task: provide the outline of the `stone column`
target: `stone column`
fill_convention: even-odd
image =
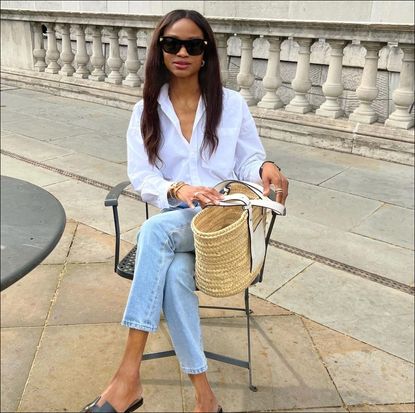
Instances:
[[[221,76],[222,84],[225,85],[228,79],[229,74],[228,67],[227,42],[230,35],[222,33],[218,33],[215,35],[217,46],[218,52],[221,71]]]
[[[77,50],[76,48],[75,60],[77,67],[77,69],[73,76],[79,78],[88,78],[89,74],[89,70],[87,69],[87,65],[89,61],[89,56],[87,52],[86,46],[85,35],[85,25],[73,25],[74,30],[76,34]]]
[[[328,72],[326,81],[321,88],[326,98],[326,99],[322,104],[319,109],[315,110],[317,115],[335,119],[343,115],[343,111],[338,102],[338,98],[343,92],[342,72],[343,50],[347,43],[347,40],[331,40],[327,40],[331,48],[330,58]]]
[[[374,123],[377,119],[378,116],[372,107],[372,103],[378,94],[378,89],[376,85],[379,54],[380,49],[385,45],[385,43],[373,42],[361,42],[361,44],[366,50],[365,62],[363,70],[361,82],[359,86],[356,90],[356,93],[359,100],[359,105],[349,117],[349,120],[362,123],[369,124]]]
[[[63,24],[59,26],[61,32],[62,42],[62,50],[60,56],[61,62],[64,64],[59,72],[59,74],[66,76],[72,76],[75,71],[74,67],[71,65],[74,59],[74,55],[72,51],[71,45],[70,34],[70,26],[67,24]]]
[[[251,35],[240,35],[241,41],[241,52],[240,71],[237,76],[237,83],[240,88],[240,93],[246,101],[248,105],[254,105],[256,102],[253,95],[250,91],[251,85],[252,87],[254,81],[253,68],[253,39]]]
[[[140,62],[138,58],[137,35],[137,29],[133,28],[128,28],[124,30],[126,30],[128,43],[127,54],[127,58],[125,62],[125,66],[128,72],[127,76],[122,82],[122,84],[128,86],[132,87],[136,87],[140,86],[140,79],[137,73],[140,67]]]
[[[92,37],[93,41],[92,48],[91,64],[93,65],[94,69],[89,77],[89,79],[97,81],[103,81],[105,78],[105,72],[103,71],[103,67],[105,62],[105,58],[103,54],[102,46],[101,31],[101,27],[97,26],[92,26]]]
[[[149,50],[151,42],[152,36],[152,32],[151,30],[147,30],[145,31],[144,31],[146,43],[146,49],[144,57],[142,61],[140,62],[141,64],[140,68],[138,72],[138,75],[141,83],[144,83],[145,75],[145,68],[147,51]]]
[[[119,29],[115,27],[109,27],[108,29],[110,42],[109,53],[109,57],[107,63],[111,71],[107,78],[105,81],[109,83],[116,84],[122,84],[122,76],[120,72],[121,67],[123,62],[120,57],[119,38]]]
[[[305,38],[293,38],[299,44],[300,48],[299,48],[297,65],[295,77],[292,82],[292,87],[295,93],[294,97],[291,101],[284,109],[290,112],[306,113],[312,110],[312,108],[305,95],[310,89],[312,84],[309,78],[310,58],[310,48],[315,39]]]
[[[393,101],[396,108],[386,121],[384,125],[402,129],[410,129],[414,124],[414,114],[409,112],[409,108],[414,102],[414,44],[399,44],[404,54],[402,61],[402,66],[400,74],[399,87],[393,92]]]
[[[277,91],[282,83],[280,72],[280,57],[281,43],[284,39],[277,37],[271,37],[265,36],[269,44],[269,52],[266,73],[263,79],[263,84],[266,92],[262,99],[257,106],[263,108],[276,109],[282,107],[283,103],[277,95]]]
[[[33,39],[34,43],[33,54],[35,61],[34,67],[36,71],[40,72],[44,72],[47,65],[45,61],[46,51],[44,48],[43,41],[42,25],[39,23],[32,23],[33,33]]]
[[[48,59],[49,63],[44,72],[55,74],[59,73],[60,67],[57,62],[59,58],[59,51],[57,47],[57,44],[55,32],[55,25],[52,23],[46,23],[47,31],[47,45],[46,58]]]

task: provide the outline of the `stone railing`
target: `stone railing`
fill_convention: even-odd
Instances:
[[[209,18],[216,36],[221,65],[223,82],[238,89],[250,106],[263,136],[358,153],[405,163],[413,163],[413,127],[414,67],[414,39],[413,26],[408,25],[308,22],[222,18]],[[123,101],[130,105],[141,97],[146,49],[154,27],[160,16],[117,15],[89,13],[21,11],[2,9],[2,78],[13,83],[28,83],[51,89],[67,90],[66,95],[85,93],[86,98],[103,99],[107,102]],[[353,91],[354,109],[345,110],[344,102],[351,93],[345,94],[343,73],[353,67],[357,69],[360,82]],[[379,93],[379,75],[381,71],[388,75],[388,90],[381,112],[376,104]],[[295,65],[292,75],[282,79],[281,68],[288,64]],[[311,66],[319,68],[321,76],[326,81],[313,82]],[[365,136],[365,150],[356,150],[359,136]],[[318,128],[326,130],[323,134],[315,132]],[[311,140],[301,135],[316,135]],[[322,143],[330,134],[329,143]]]

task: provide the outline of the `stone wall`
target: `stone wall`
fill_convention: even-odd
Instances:
[[[400,23],[413,24],[414,18],[414,1],[285,1],[132,1],[2,1],[1,8],[27,9],[36,10],[80,11],[104,13],[117,13],[162,15],[174,9],[181,8],[189,8],[197,10],[206,16],[263,18],[274,19],[332,21],[355,22],[390,23]]]

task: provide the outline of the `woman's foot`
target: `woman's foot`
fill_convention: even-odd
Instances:
[[[202,398],[196,398],[196,405],[194,411],[196,413],[206,413],[210,412],[217,413],[221,408],[217,400],[213,394],[211,396]]]
[[[106,401],[111,404],[117,412],[125,412],[130,405],[142,397],[142,387],[138,377],[125,377],[120,374],[116,374],[108,386],[101,395],[101,397],[97,404],[100,408]]]

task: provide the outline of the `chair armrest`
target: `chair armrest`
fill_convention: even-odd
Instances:
[[[129,185],[130,185],[130,181],[125,181],[118,184],[110,190],[110,191],[107,195],[105,201],[105,206],[117,206],[118,204],[118,199],[124,189]]]

